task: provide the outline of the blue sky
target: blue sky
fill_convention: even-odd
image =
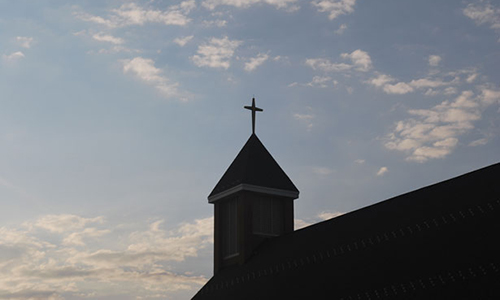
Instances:
[[[219,0],[153,1],[0,1],[0,284],[0,299],[188,299],[212,276],[212,209],[206,198],[251,133],[250,113],[242,108],[254,97],[264,112],[257,115],[257,134],[301,192],[295,206],[297,226],[305,226],[437,182],[498,162],[500,145],[500,5],[493,1]]]

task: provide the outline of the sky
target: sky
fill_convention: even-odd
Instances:
[[[0,299],[190,299],[212,275],[213,209],[206,198],[251,134],[251,112],[242,108],[255,97],[257,106],[265,110],[257,115],[256,134],[300,190],[300,198],[294,202],[297,229],[500,161],[500,5],[497,1],[477,0],[388,0],[376,1],[342,0],[241,0],[126,1],[0,0]]]

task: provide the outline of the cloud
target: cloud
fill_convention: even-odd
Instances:
[[[382,87],[387,83],[395,81],[395,79],[388,75],[383,74],[379,74],[378,76],[371,79],[366,82],[376,87]]]
[[[188,258],[198,256],[200,252],[213,244],[213,217],[180,224],[172,230],[162,229],[162,220],[151,222],[145,229],[142,222],[135,224],[120,224],[113,226],[105,222],[94,222],[88,220],[104,220],[103,217],[88,218],[70,214],[42,216],[36,220],[28,221],[17,227],[0,227],[0,287],[2,299],[57,299],[86,297],[93,298],[104,292],[111,297],[119,297],[124,294],[134,297],[187,298],[186,294],[193,294],[208,280],[202,276],[191,273],[181,273],[177,271],[179,263],[185,262]],[[86,239],[97,238],[105,235],[108,243],[112,248],[101,247],[102,243],[85,243]],[[52,234],[49,242],[46,234],[33,224],[48,224]],[[70,225],[62,231],[56,224]],[[100,228],[92,227],[98,223]],[[121,228],[118,234],[116,228]],[[136,228],[126,230],[122,228]],[[196,266],[191,270],[196,271]]]
[[[352,65],[347,64],[343,63],[333,63],[328,60],[329,59],[315,58],[309,58],[311,59],[306,59],[305,64],[310,67],[314,70],[318,70],[326,72],[339,72],[348,70],[352,68]]]
[[[198,55],[195,55],[191,58],[195,65],[202,67],[206,67],[228,69],[230,66],[230,60],[234,54],[235,50],[240,46],[242,42],[237,40],[229,40],[227,36],[220,39],[216,38],[211,38],[209,42],[199,46],[197,51]]]
[[[325,88],[329,86],[328,85],[327,83],[332,82],[332,78],[327,76],[314,76],[311,81],[312,82],[307,83],[306,86],[315,87]]]
[[[339,211],[332,212],[326,211],[322,211],[316,216],[321,220],[326,220],[340,216],[346,213],[343,212],[337,212]]]
[[[23,52],[19,51],[12,53],[9,55],[2,55],[2,57],[5,61],[10,62],[14,62],[24,58],[25,56]]]
[[[74,232],[64,238],[62,244],[67,245],[72,245],[85,246],[83,239],[100,237],[110,233],[110,230],[99,230],[95,228],[86,228],[82,231],[78,232]]]
[[[17,36],[16,39],[17,42],[21,47],[29,49],[32,45],[34,41],[33,37],[25,37]]]
[[[109,35],[108,35],[101,33],[97,33],[92,36],[92,38],[98,41],[104,42],[108,42],[117,45],[125,43],[123,42],[125,41],[121,38],[116,37]]]
[[[342,15],[349,14],[354,12],[354,6],[357,0],[316,0],[312,2],[313,6],[317,7],[319,12],[325,12],[329,14],[328,19],[332,20]]]
[[[107,49],[99,49],[97,52],[99,54],[113,54],[122,52],[127,53],[138,53],[142,51],[136,49],[132,49],[119,45],[115,45]],[[95,51],[91,50],[91,51],[86,52],[90,54],[94,54],[96,53]]]
[[[483,87],[481,90],[480,101],[485,105],[489,105],[496,104],[496,103],[500,104],[500,91],[496,90],[488,89],[490,88]]]
[[[482,139],[478,139],[473,141],[468,144],[468,146],[474,147],[484,145],[488,143],[488,139],[486,138],[480,138]]]
[[[309,107],[308,106],[309,113],[297,113],[293,114],[293,118],[305,124],[307,128],[308,131],[310,131],[314,125],[313,122],[316,116],[310,111],[313,110]]]
[[[478,3],[472,3],[467,5],[463,10],[464,15],[473,20],[479,25],[487,24],[493,29],[500,32],[500,9],[492,5],[487,1],[481,1]]]
[[[350,53],[343,53],[339,56],[342,58],[351,60],[352,64],[340,63],[334,63],[327,59],[321,58],[310,58],[306,59],[305,64],[310,67],[314,70],[319,70],[325,72],[338,72],[347,71],[353,69],[358,71],[365,72],[372,68],[372,62],[370,57],[368,53],[359,49],[358,49]]]
[[[452,82],[443,82],[442,80],[436,79],[438,80],[434,80],[427,78],[423,78],[421,79],[409,81],[409,85],[415,88],[423,88],[434,87],[432,88],[444,86],[454,83]]]
[[[120,8],[111,10],[112,14],[107,18],[96,16],[86,13],[75,13],[76,17],[82,20],[106,26],[112,28],[122,27],[134,25],[143,25],[147,23],[162,23],[166,25],[186,26],[191,20],[187,16],[196,5],[194,0],[182,1],[179,5],[174,5],[170,6],[164,11],[160,10],[144,8],[134,3],[129,3],[121,5]]]
[[[428,59],[428,62],[430,66],[438,66],[441,60],[441,57],[437,55],[430,55]]]
[[[376,174],[378,176],[382,176],[388,172],[388,168],[386,167],[381,167]]]
[[[413,80],[407,83],[403,82],[391,83],[397,81],[392,77],[385,74],[379,74],[375,77],[370,79],[365,82],[378,88],[381,88],[385,93],[390,94],[405,94],[413,92],[419,89],[426,89],[425,96],[434,96],[442,93],[448,95],[456,93],[456,89],[452,87],[449,87],[449,85],[453,85],[459,83],[459,78],[457,77],[450,81],[443,81],[442,79],[424,78]],[[431,88],[442,88],[446,87],[445,89],[440,91],[434,90]]]
[[[209,20],[211,21],[206,20],[202,23],[204,27],[220,27],[218,28],[225,27],[227,25],[227,21],[225,20],[218,19],[216,20]]]
[[[400,83],[392,84],[385,84],[383,87],[383,91],[388,94],[404,94],[409,93],[414,91],[414,89],[409,85],[403,82],[398,82]]]
[[[475,81],[479,74],[474,72],[474,73],[471,74],[467,77],[466,82],[469,83],[473,83]]]
[[[260,4],[266,4],[274,6],[277,8],[291,9],[292,11],[298,8],[293,4],[297,2],[297,0],[205,0],[201,3],[206,9],[213,10],[219,6],[232,6],[240,8],[247,8],[253,5]]]
[[[190,36],[186,36],[182,38],[176,38],[172,41],[182,47],[184,47],[188,42],[192,40],[194,36],[192,35]]]
[[[365,160],[363,159],[356,159],[354,162],[358,164],[364,164],[365,162]]]
[[[250,72],[256,69],[257,67],[261,65],[269,58],[268,54],[259,53],[257,56],[258,57],[251,58],[250,61],[245,63],[245,68],[244,66],[245,71]]]
[[[39,218],[33,223],[26,223],[27,226],[32,227],[40,228],[52,232],[61,233],[67,231],[71,231],[83,228],[88,224],[95,223],[101,223],[104,221],[103,217],[87,218],[81,217],[76,215],[66,214],[59,215],[47,215]]]
[[[179,99],[183,101],[187,99],[183,97],[178,89],[179,83],[171,83],[169,79],[163,76],[162,75],[162,71],[154,66],[154,62],[152,59],[148,59],[141,57],[137,57],[130,59],[122,60],[124,74],[131,74],[138,79],[144,82],[149,85],[154,86],[161,94],[167,98],[176,97],[180,97]]]
[[[296,230],[304,228],[309,226],[313,224],[313,223],[308,222],[301,219],[294,219],[294,229]]]
[[[349,54],[350,53],[342,53],[341,56],[343,58],[349,58],[357,69],[358,70],[364,72],[368,71],[372,66],[372,62],[370,57],[367,52],[358,49]]]
[[[393,150],[400,151],[407,154],[407,160],[411,161],[424,162],[430,159],[443,158],[452,152],[458,144],[460,136],[474,128],[474,122],[481,119],[481,111],[490,105],[500,102],[500,93],[490,97],[496,100],[485,101],[489,94],[489,89],[483,88],[480,95],[476,95],[471,91],[464,91],[452,101],[445,101],[429,109],[412,109],[408,110],[408,114],[413,116],[405,120],[397,122],[393,132],[388,135],[385,145],[386,148]]]
[[[345,31],[347,29],[347,25],[345,24],[341,24],[339,28],[336,31],[335,29],[335,34],[340,35],[342,35]]]

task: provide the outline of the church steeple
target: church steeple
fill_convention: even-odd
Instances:
[[[252,110],[252,123],[253,133],[212,191],[208,197],[209,203],[214,204],[215,222],[214,231],[214,267],[215,273],[229,265],[242,264],[253,255],[255,249],[264,241],[269,238],[279,236],[293,231],[293,200],[298,198],[299,191],[264,146],[255,134],[255,112],[263,110],[254,106],[256,100],[252,99],[252,106],[244,107]]]

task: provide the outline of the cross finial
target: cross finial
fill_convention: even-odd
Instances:
[[[244,106],[245,109],[248,109],[252,111],[252,133],[255,134],[255,114],[257,111],[261,112],[264,110],[255,106],[255,98],[252,98],[252,106]]]

